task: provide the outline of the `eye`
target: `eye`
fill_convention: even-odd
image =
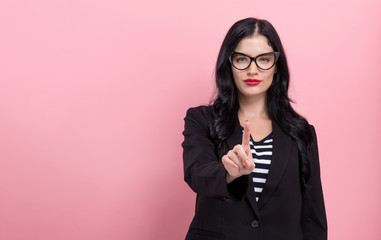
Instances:
[[[236,62],[241,63],[243,63],[247,61],[247,58],[243,57],[239,56],[241,57],[237,57],[236,60],[235,58]]]
[[[259,58],[259,61],[265,63],[266,63],[270,62],[270,58],[268,57],[263,57]]]

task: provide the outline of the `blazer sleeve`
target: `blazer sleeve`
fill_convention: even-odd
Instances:
[[[303,220],[302,222],[303,226],[304,240],[327,240],[327,222],[322,187],[320,173],[320,167],[318,149],[317,138],[315,128],[311,125],[313,136],[313,142],[311,147],[308,153],[310,160],[311,174],[303,193]]]
[[[209,129],[209,125],[205,111],[205,105],[203,110],[203,107],[189,108],[184,119],[185,123],[183,134],[184,136],[184,140],[182,144],[183,150],[184,179],[193,191],[201,195],[208,197],[222,198],[224,200],[228,202],[235,202],[241,200],[247,189],[248,185],[248,176],[243,176],[228,184],[226,182],[226,171],[222,163],[217,156],[215,146],[210,136]]]

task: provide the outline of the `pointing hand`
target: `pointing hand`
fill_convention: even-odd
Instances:
[[[247,175],[251,173],[255,167],[253,160],[251,151],[250,146],[250,125],[247,120],[244,124],[244,131],[242,137],[242,144],[238,144],[225,155],[222,158],[222,162],[224,166],[227,171],[226,179],[227,183],[231,183],[235,179],[243,175]]]

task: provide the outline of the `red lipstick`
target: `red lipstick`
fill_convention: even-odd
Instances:
[[[243,81],[248,85],[253,86],[254,85],[258,85],[261,81],[257,79],[247,79]]]

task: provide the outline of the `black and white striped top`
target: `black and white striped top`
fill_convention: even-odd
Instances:
[[[259,142],[255,142],[250,135],[250,146],[253,157],[254,163],[255,163],[255,167],[253,171],[253,175],[254,189],[256,197],[256,201],[258,201],[261,193],[263,189],[266,182],[267,176],[270,168],[272,156],[273,138],[273,133],[271,133]]]

